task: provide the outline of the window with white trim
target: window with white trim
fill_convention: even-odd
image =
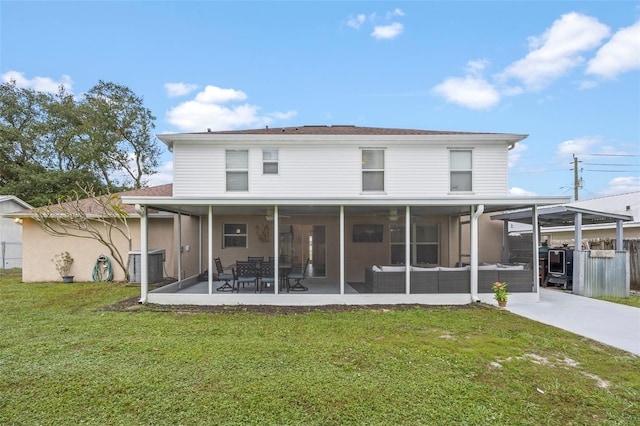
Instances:
[[[380,192],[384,191],[384,150],[380,149],[362,149],[362,191],[365,192],[372,192],[370,191]]]
[[[278,149],[263,149],[263,174],[278,174]]]
[[[226,191],[248,191],[248,150],[226,150]]]
[[[223,231],[222,248],[247,248],[247,230],[248,228],[246,223],[223,223]]]
[[[439,264],[439,227],[436,222],[431,224],[414,224],[412,228],[410,249],[411,265],[434,265]],[[390,230],[390,238],[391,264],[405,264],[405,225],[391,225]]]
[[[450,150],[450,192],[468,192],[472,191],[472,150]]]

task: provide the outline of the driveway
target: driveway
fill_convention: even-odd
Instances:
[[[515,314],[540,322],[557,327],[594,340],[635,354],[640,356],[640,308],[623,305],[580,296],[555,289],[540,288],[540,303],[507,303],[507,310]]]

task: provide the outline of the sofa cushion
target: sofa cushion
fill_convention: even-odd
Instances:
[[[405,266],[381,266],[382,272],[404,272],[405,270]]]
[[[439,266],[433,267],[422,267],[412,266],[411,269],[411,271],[417,271],[415,272],[422,271],[439,271],[440,269],[440,267]]]
[[[382,272],[382,270],[379,266],[375,265],[373,265],[372,270],[372,271],[377,272]]]

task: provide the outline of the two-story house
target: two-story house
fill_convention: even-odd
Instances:
[[[456,132],[340,126],[303,126],[248,130],[158,135],[174,155],[174,179],[172,196],[123,196],[123,203],[134,204],[141,217],[140,249],[142,254],[141,302],[204,304],[328,304],[411,303],[441,304],[492,301],[490,282],[508,280],[513,296],[522,300],[538,301],[537,238],[533,238],[530,261],[511,265],[505,249],[506,227],[486,219],[486,213],[567,202],[569,197],[515,197],[508,194],[508,152],[527,135],[514,134]],[[151,208],[178,214],[178,283],[149,292],[145,265],[149,237],[145,211]],[[229,286],[219,279],[215,258],[219,258],[228,275],[251,257],[260,257],[273,263],[274,280],[263,285],[231,279]],[[296,265],[305,265],[302,280],[293,281],[289,275]]]

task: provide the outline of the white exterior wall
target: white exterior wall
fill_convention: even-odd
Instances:
[[[478,146],[462,142],[451,142],[416,144],[404,144],[361,141],[357,143],[349,142],[338,144],[332,143],[323,145],[307,143],[280,145],[274,141],[260,145],[254,142],[241,145],[236,141],[227,145],[237,149],[247,149],[249,153],[249,192],[226,192],[225,147],[221,142],[180,142],[174,144],[174,197],[240,197],[253,196],[276,197],[356,197],[367,196],[361,192],[361,148],[385,149],[385,194],[395,197],[438,197],[450,195],[449,188],[449,148],[473,149],[473,195],[507,195],[508,150],[503,142],[485,143]],[[280,172],[276,175],[262,175],[262,149],[279,149],[278,167]]]

